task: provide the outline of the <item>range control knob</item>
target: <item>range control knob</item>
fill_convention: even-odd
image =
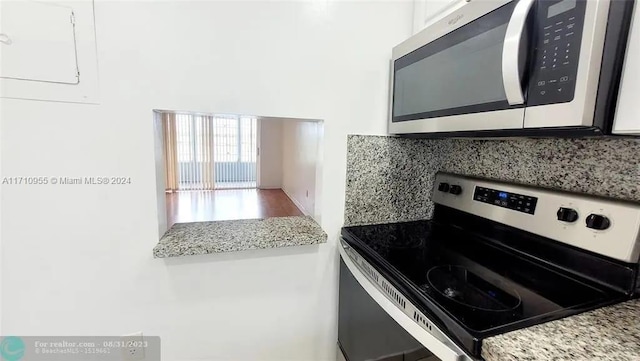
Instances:
[[[570,222],[568,223],[575,222],[578,218],[578,214],[576,210],[570,208],[566,208],[562,207],[557,211],[557,218],[559,221]]]
[[[442,192],[448,192],[450,188],[450,185],[447,183],[443,183],[445,182],[438,184],[438,190]]]
[[[451,185],[449,192],[450,193],[456,195],[458,195],[462,193],[462,189],[461,186],[457,185]]]
[[[610,227],[610,220],[605,216],[597,214],[590,214],[586,219],[586,226],[589,228],[599,230],[604,230]]]

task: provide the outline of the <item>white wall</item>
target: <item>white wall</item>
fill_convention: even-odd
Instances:
[[[305,215],[315,216],[316,182],[316,171],[318,163],[318,153],[320,138],[322,134],[322,122],[290,120],[282,120],[282,138],[283,142],[282,151],[282,189]]]
[[[3,334],[116,335],[138,331],[163,337],[163,360],[322,360],[335,358],[337,291],[337,238],[343,219],[347,133],[384,134],[386,130],[388,67],[391,47],[411,34],[412,2],[336,2],[332,1],[276,2],[173,1],[169,2],[96,2],[96,17],[101,105],[91,105],[0,99],[2,176],[130,176],[133,184],[122,186],[2,186],[2,330]],[[214,113],[254,114],[324,120],[323,176],[318,182],[322,188],[322,226],[330,236],[326,245],[154,260],[151,252],[158,239],[152,109],[182,109]]]
[[[258,118],[258,124],[259,133],[258,142],[259,151],[258,178],[258,188],[269,189],[275,189],[282,188],[282,176],[283,172],[282,155],[282,121],[277,118]]]
[[[0,335],[6,335],[3,331],[2,325],[3,303],[2,301],[3,297],[3,283],[2,279],[3,267],[3,253],[2,240],[3,236],[2,217],[2,208],[3,208],[1,200],[3,199],[3,188],[0,181]],[[0,177],[3,173],[2,168],[2,126],[2,116],[4,113],[2,108],[3,104],[0,99]],[[0,62],[1,62],[3,51],[2,46],[0,46]],[[2,16],[0,16],[0,29],[2,26]],[[0,87],[0,97],[2,90]]]
[[[165,177],[166,173],[164,151],[164,136],[162,119],[162,115],[158,112],[153,112],[153,133],[154,157],[155,171],[156,206],[158,229],[158,234],[161,235],[165,233],[169,226],[168,221],[166,203],[166,182]]]

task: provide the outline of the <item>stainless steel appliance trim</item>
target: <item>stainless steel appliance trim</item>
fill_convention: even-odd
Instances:
[[[425,19],[424,26],[420,30],[424,29],[426,27],[430,26],[445,17],[447,17],[453,12],[458,10],[472,0],[453,0],[446,4],[435,14]]]
[[[388,130],[390,134],[432,133],[439,132],[486,130],[515,129],[522,129],[525,112],[524,107],[504,110],[474,113],[440,117],[420,119],[408,121],[393,122],[391,112]]]
[[[347,267],[358,282],[380,307],[413,337],[431,352],[443,361],[472,361],[461,348],[456,345],[421,312],[410,302],[352,248],[341,239],[341,244],[338,248],[341,256]]]
[[[491,1],[469,1],[459,8],[434,22],[413,36],[399,44],[393,48],[392,57],[394,61],[403,56],[477,19],[509,3],[514,0],[495,0]]]
[[[550,190],[483,180],[446,173],[437,173],[434,185],[432,200],[437,203],[536,234],[583,249],[613,258],[632,263],[638,262],[640,253],[640,204],[633,203]],[[534,215],[477,201],[473,199],[476,186],[525,195],[538,198]],[[610,228],[603,230],[595,230],[586,227],[586,217],[591,214],[605,215],[610,221]],[[579,217],[575,222],[562,222],[557,219],[557,210],[562,207],[576,210]],[[462,187],[462,193],[458,195],[437,191],[438,185],[443,182]]]
[[[393,124],[393,110],[394,88],[394,61],[393,58],[390,62],[390,71],[388,91],[388,119],[387,123],[388,125],[387,129],[388,133],[394,134],[393,133],[391,128]]]
[[[527,107],[525,113],[524,128],[560,127],[565,126],[593,126],[595,105],[603,53],[609,9],[611,0],[588,0],[586,4],[586,8],[583,33],[581,43],[574,98],[571,102]]]
[[[519,55],[521,44],[521,40],[527,18],[535,0],[520,0],[516,6],[507,27],[503,46],[502,61],[502,70],[503,82],[508,103],[511,105],[519,105],[524,103],[524,98],[523,89],[520,78],[520,71],[519,67],[521,60]]]
[[[509,3],[514,0],[497,0],[495,1],[472,1],[465,3],[433,22],[424,29],[393,48],[393,54],[390,66],[390,80],[388,106],[388,133],[393,134],[406,134],[429,133],[459,131],[488,130],[515,129],[523,129],[525,110],[521,108],[438,117],[398,122],[393,122],[394,72],[394,62],[401,57],[455,30]]]

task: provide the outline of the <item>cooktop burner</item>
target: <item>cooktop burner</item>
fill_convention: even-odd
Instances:
[[[444,266],[434,266],[427,273],[428,284],[421,287],[427,294],[431,290],[436,291],[431,293],[444,302],[449,302],[454,307],[458,307],[465,308],[471,311],[483,313],[487,313],[487,316],[494,316],[505,313],[512,314],[521,306],[521,298],[515,289],[509,288],[503,289],[502,286],[493,284],[489,281],[461,266],[446,265]]]

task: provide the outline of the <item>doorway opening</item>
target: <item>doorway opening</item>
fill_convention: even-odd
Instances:
[[[167,111],[155,111],[158,128],[156,132],[161,153],[157,159],[159,180],[163,180],[164,197],[168,228],[176,223],[297,216],[307,215],[315,217],[317,165],[320,139],[322,134],[322,121],[238,115]]]

